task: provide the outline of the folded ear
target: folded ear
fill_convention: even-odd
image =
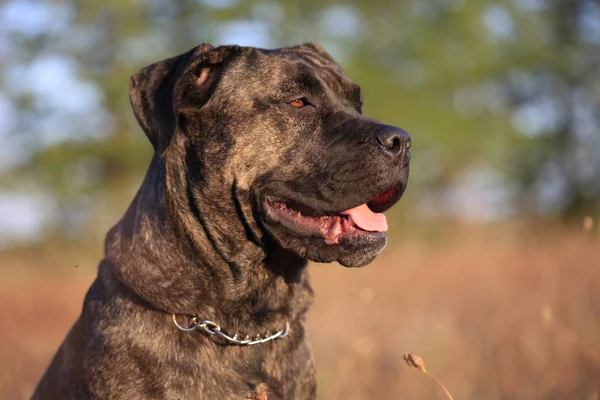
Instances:
[[[175,132],[176,120],[176,105],[181,99],[181,94],[175,92],[182,89],[177,83],[190,72],[196,99],[206,99],[210,86],[214,86],[215,80],[210,78],[215,65],[222,63],[229,53],[221,48],[215,49],[212,45],[204,43],[189,51],[178,56],[152,64],[142,69],[131,77],[129,90],[130,102],[135,116],[157,153],[160,157],[168,147]],[[185,90],[190,89],[190,85],[185,84]]]

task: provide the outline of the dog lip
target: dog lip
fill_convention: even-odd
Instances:
[[[307,216],[320,216],[324,215],[331,216],[339,216],[345,211],[359,206],[366,203],[373,212],[380,213],[394,206],[402,197],[406,185],[400,179],[388,185],[386,189],[359,202],[352,203],[345,207],[315,207],[311,206],[304,201],[296,200],[293,195],[277,195],[263,194],[256,197],[263,197],[263,208],[265,203],[284,203],[290,205],[293,209],[298,211]],[[390,196],[377,203],[378,197],[390,191]]]
[[[348,217],[339,213],[320,213],[320,215],[307,215],[296,209],[287,206],[289,201],[280,201],[280,199],[266,196],[263,201],[263,208],[265,212],[265,217],[270,221],[276,223],[293,232],[300,235],[305,236],[321,238],[328,245],[338,244],[342,242],[357,241],[365,241],[369,242],[382,235],[385,236],[382,232],[372,232],[364,230],[359,227]],[[311,207],[306,206],[308,210]]]
[[[401,182],[397,182],[392,185],[386,190],[380,193],[374,197],[366,203],[369,208],[374,212],[381,213],[389,209],[397,203],[398,203],[402,196],[404,192],[404,186]]]
[[[347,212],[364,204],[374,213],[382,213],[397,203],[403,195],[406,184],[404,177],[398,177],[392,181],[387,183],[387,187],[378,185],[380,190],[382,186],[386,189],[359,202],[332,208],[331,204],[315,206],[308,205],[312,202],[305,200],[297,200],[300,196],[292,194],[279,194],[277,190],[270,193],[264,188],[256,195],[259,200],[258,208],[262,210],[265,223],[276,224],[297,235],[320,238],[330,245],[345,242],[356,241],[361,238],[368,242],[374,240],[380,236],[385,237],[384,229],[370,229],[364,225],[366,229],[360,228]],[[360,222],[365,225],[365,220]]]
[[[291,198],[270,196],[266,196],[265,198],[267,202],[269,202],[273,204],[280,203],[286,204],[289,208],[299,212],[304,215],[309,217],[330,216],[340,216],[342,212],[327,210],[317,209],[306,204],[300,201],[295,200]]]

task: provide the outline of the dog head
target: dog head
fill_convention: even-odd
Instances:
[[[167,190],[187,193],[187,199],[173,206],[183,208],[193,208],[196,219],[214,239],[216,247],[225,246],[242,234],[245,241],[254,240],[262,246],[280,246],[308,259],[319,262],[337,261],[346,266],[361,266],[370,262],[385,247],[387,224],[383,213],[399,200],[407,185],[410,155],[410,138],[406,131],[363,116],[361,88],[346,76],[339,65],[319,45],[309,44],[273,50],[234,46],[215,47],[204,43],[186,53],[146,67],[131,78],[130,97],[135,115],[151,142],[157,155],[165,160],[168,174],[179,174],[178,186],[167,184]]]

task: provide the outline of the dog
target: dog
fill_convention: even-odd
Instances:
[[[322,263],[337,262],[349,268],[368,265],[385,246],[387,223],[383,213],[400,199],[408,182],[411,140],[407,131],[363,116],[361,88],[344,74],[339,64],[319,45],[310,43],[270,51],[253,47],[200,45],[183,54],[147,66],[131,77],[129,93],[133,112],[155,151],[143,183],[123,218],[107,233],[104,258],[99,264],[98,275],[85,297],[82,311],[35,390],[32,399],[313,399],[316,395],[315,369],[306,327],[306,313],[314,298],[306,266],[309,260]]]

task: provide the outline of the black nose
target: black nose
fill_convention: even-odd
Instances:
[[[399,160],[406,162],[410,161],[410,155],[411,139],[409,133],[400,128],[388,126],[378,132],[376,136],[378,142],[383,150],[393,158]]]

